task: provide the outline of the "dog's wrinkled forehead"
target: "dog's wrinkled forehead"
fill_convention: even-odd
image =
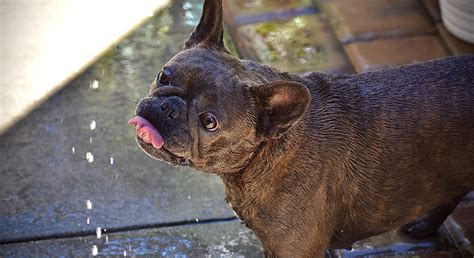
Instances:
[[[182,51],[170,60],[164,67],[172,71],[174,79],[176,80],[177,86],[185,87],[189,90],[196,92],[202,90],[195,87],[222,87],[231,86],[237,83],[237,75],[243,71],[244,69],[243,65],[236,59],[226,53],[221,52],[214,50],[199,48],[193,48],[191,49]]]

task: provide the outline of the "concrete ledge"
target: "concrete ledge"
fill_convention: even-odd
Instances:
[[[0,66],[1,71],[0,82],[0,135],[44,100],[59,89],[94,61],[105,50],[110,47],[166,4],[168,0],[131,0],[125,1],[103,0],[2,0],[0,4],[0,33],[1,37],[0,44],[1,51]]]

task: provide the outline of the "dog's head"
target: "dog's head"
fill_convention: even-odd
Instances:
[[[230,55],[223,42],[223,21],[221,0],[206,0],[200,22],[186,42],[183,50],[165,64],[152,83],[149,96],[141,100],[136,109],[136,116],[129,121],[137,129],[137,142],[146,153],[155,158],[177,165],[189,165],[203,171],[219,173],[234,172],[243,168],[263,141],[277,140],[297,122],[306,110],[310,101],[310,95],[308,89],[300,83],[269,78],[259,73],[259,65],[248,61],[242,61]],[[262,67],[261,71],[270,69]]]

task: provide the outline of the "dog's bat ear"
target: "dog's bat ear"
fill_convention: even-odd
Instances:
[[[199,23],[192,33],[189,38],[185,43],[185,50],[196,46],[201,46],[220,49],[229,53],[229,51],[225,48],[223,40],[223,19],[222,0],[205,0],[201,18]]]
[[[250,89],[254,98],[257,103],[257,134],[261,137],[268,139],[278,139],[300,120],[307,109],[311,100],[311,96],[307,87],[300,83],[287,81],[276,81],[263,85],[251,87]]]

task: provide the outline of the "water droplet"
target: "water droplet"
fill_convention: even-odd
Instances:
[[[90,136],[89,142],[92,143],[93,142],[93,138],[91,137]]]
[[[115,176],[116,181],[117,179],[118,181],[118,177],[119,177],[117,173]]]
[[[92,163],[94,161],[94,157],[91,152],[87,152],[86,155],[86,160],[90,163]]]
[[[75,147],[72,147],[72,152],[74,155],[75,151]]]
[[[108,241],[108,236],[106,234],[105,238],[106,244]]]
[[[90,88],[94,89],[98,89],[99,87],[99,81],[95,80],[90,83]]]
[[[191,196],[188,196],[188,199],[191,199]]]
[[[97,239],[100,239],[102,235],[102,231],[100,227],[97,227],[96,229],[96,233]]]
[[[90,200],[86,200],[86,206],[88,210],[91,210],[92,208],[92,202]]]
[[[93,130],[96,128],[96,121],[94,120],[92,120],[90,124],[90,129]]]
[[[183,9],[185,10],[189,10],[192,9],[192,4],[189,2],[185,2],[183,5]]]
[[[92,250],[92,254],[93,256],[97,256],[98,252],[98,249],[96,245],[93,245]]]
[[[110,164],[113,165],[114,163],[114,158],[112,157],[110,157]]]
[[[197,218],[196,217],[195,222],[199,222],[199,219]]]
[[[125,249],[123,254],[125,258],[127,255],[127,251]]]
[[[88,217],[86,223],[87,221],[88,226],[90,223],[90,218]]]

